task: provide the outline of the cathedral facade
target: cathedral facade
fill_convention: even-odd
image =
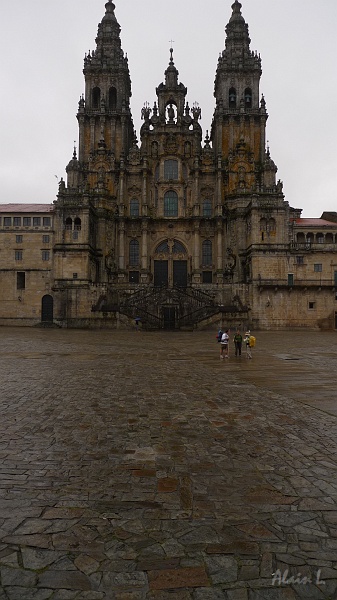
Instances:
[[[320,219],[301,219],[301,210],[289,207],[266,141],[267,112],[265,98],[260,94],[261,58],[251,50],[248,26],[242,15],[240,2],[235,0],[226,30],[225,47],[219,57],[214,84],[215,110],[210,129],[204,135],[199,122],[201,111],[198,105],[189,106],[186,100],[187,88],[181,83],[171,48],[164,81],[157,86],[154,106],[143,106],[139,144],[134,127],[130,106],[131,82],[128,62],[121,46],[120,26],[116,18],[114,4],[109,0],[105,6],[105,14],[98,28],[95,50],[84,58],[85,94],[80,98],[77,116],[79,131],[78,147],[66,168],[66,181],[61,180],[56,201],[35,212],[34,205],[0,205],[0,233],[7,249],[7,267],[0,261],[0,275],[5,283],[0,292],[0,324],[34,324],[40,321],[71,327],[128,327],[138,318],[146,328],[161,329],[203,328],[213,323],[247,326],[256,329],[295,327],[335,328],[337,323],[337,220],[334,213]],[[41,218],[40,229],[26,224],[38,214]],[[21,264],[15,257],[22,245]]]

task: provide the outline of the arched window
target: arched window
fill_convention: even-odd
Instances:
[[[178,197],[176,192],[172,190],[166,192],[164,198],[164,216],[167,217],[177,217],[178,215]]]
[[[316,236],[316,242],[319,244],[323,244],[324,242],[324,234],[322,233],[317,233]]]
[[[169,249],[168,242],[166,241],[162,242],[157,246],[157,247],[155,251],[156,254],[164,254],[169,253]]]
[[[174,240],[172,251],[173,254],[186,254],[186,250],[183,244],[177,240]]]
[[[173,160],[169,159],[171,160],[165,160],[164,163],[164,178],[168,180],[177,180],[178,178],[178,162],[177,160]]]
[[[331,233],[327,233],[325,236],[325,242],[328,244],[332,244],[333,242],[333,234]]]
[[[68,230],[72,230],[72,219],[69,217],[68,217],[65,222],[65,229]]]
[[[81,229],[81,219],[77,217],[77,218],[74,219],[74,230],[80,231]]]
[[[133,217],[138,217],[139,215],[139,201],[136,199],[131,199],[130,202],[130,216]]]
[[[261,218],[260,221],[260,231],[266,231],[267,225],[267,223],[266,218]]]
[[[305,236],[303,232],[298,232],[300,233],[297,233],[296,237],[296,241],[299,243],[305,243]]]
[[[211,217],[212,215],[212,204],[211,200],[207,199],[205,199],[204,201],[203,199],[202,209],[202,213],[204,217]]]
[[[212,264],[212,242],[209,240],[207,240],[203,242],[202,247],[202,265],[205,266],[211,266]]]
[[[236,94],[236,90],[233,86],[229,91],[229,107],[232,108],[236,108],[236,98],[237,98]]]
[[[249,108],[248,109],[252,108],[252,92],[250,88],[246,88],[244,95],[245,108]]]
[[[139,265],[139,244],[138,240],[131,240],[129,246],[129,262],[130,266],[135,266]]]
[[[92,107],[94,110],[100,108],[100,100],[101,92],[99,87],[95,87],[92,91]]]
[[[309,248],[314,242],[314,237],[313,233],[307,233],[306,238],[306,243]]]
[[[112,87],[109,90],[109,109],[110,111],[114,111],[116,110],[117,102],[117,92],[116,88]]]
[[[267,226],[267,231],[270,233],[275,233],[276,231],[276,222],[274,218],[270,218],[268,221]]]

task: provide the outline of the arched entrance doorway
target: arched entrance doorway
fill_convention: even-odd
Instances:
[[[155,250],[154,261],[154,287],[187,287],[188,281],[188,259],[187,251],[183,244],[177,240],[166,240],[158,245]]]
[[[42,322],[47,323],[52,323],[53,321],[53,297],[50,295],[46,295],[42,297],[41,319]]]

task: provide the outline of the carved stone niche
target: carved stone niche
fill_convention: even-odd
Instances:
[[[134,185],[128,188],[128,194],[133,197],[137,197],[140,196],[141,192],[141,189],[135,185]]]
[[[212,198],[212,197],[214,194],[214,189],[210,186],[206,186],[200,189],[203,198],[208,199]]]

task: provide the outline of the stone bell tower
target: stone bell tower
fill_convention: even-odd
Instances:
[[[264,173],[264,163],[267,158],[266,153],[266,123],[268,118],[264,97],[260,98],[261,59],[259,55],[250,49],[250,40],[248,27],[241,13],[241,3],[236,0],[232,6],[232,15],[226,27],[225,48],[219,58],[215,79],[214,94],[216,102],[211,138],[215,152],[224,159],[227,169],[225,187],[225,195],[231,194],[238,190],[255,191],[265,184],[269,187],[275,183],[276,166],[270,170],[270,160],[268,160],[268,167]]]
[[[108,151],[115,160],[119,160],[122,154],[126,154],[132,144],[133,134],[133,127],[130,109],[131,83],[127,58],[121,49],[120,26],[117,21],[114,12],[115,7],[111,0],[105,5],[106,13],[98,27],[98,31],[96,39],[96,49],[87,55],[84,60],[85,96],[80,99],[77,118],[79,123],[79,161],[83,163],[88,161],[103,141]]]
[[[79,144],[66,168],[67,182],[61,181],[57,200],[55,204],[56,242],[54,247],[55,263],[55,289],[60,307],[59,312],[72,319],[75,310],[87,314],[92,299],[89,293],[89,286],[107,282],[106,255],[110,257],[111,268],[115,268],[114,261],[116,239],[118,206],[121,194],[120,173],[134,138],[134,127],[130,108],[131,82],[127,58],[121,48],[120,27],[115,16],[115,5],[109,0],[105,5],[105,14],[98,26],[96,49],[84,56],[85,94],[80,98],[77,116],[79,128]]]

